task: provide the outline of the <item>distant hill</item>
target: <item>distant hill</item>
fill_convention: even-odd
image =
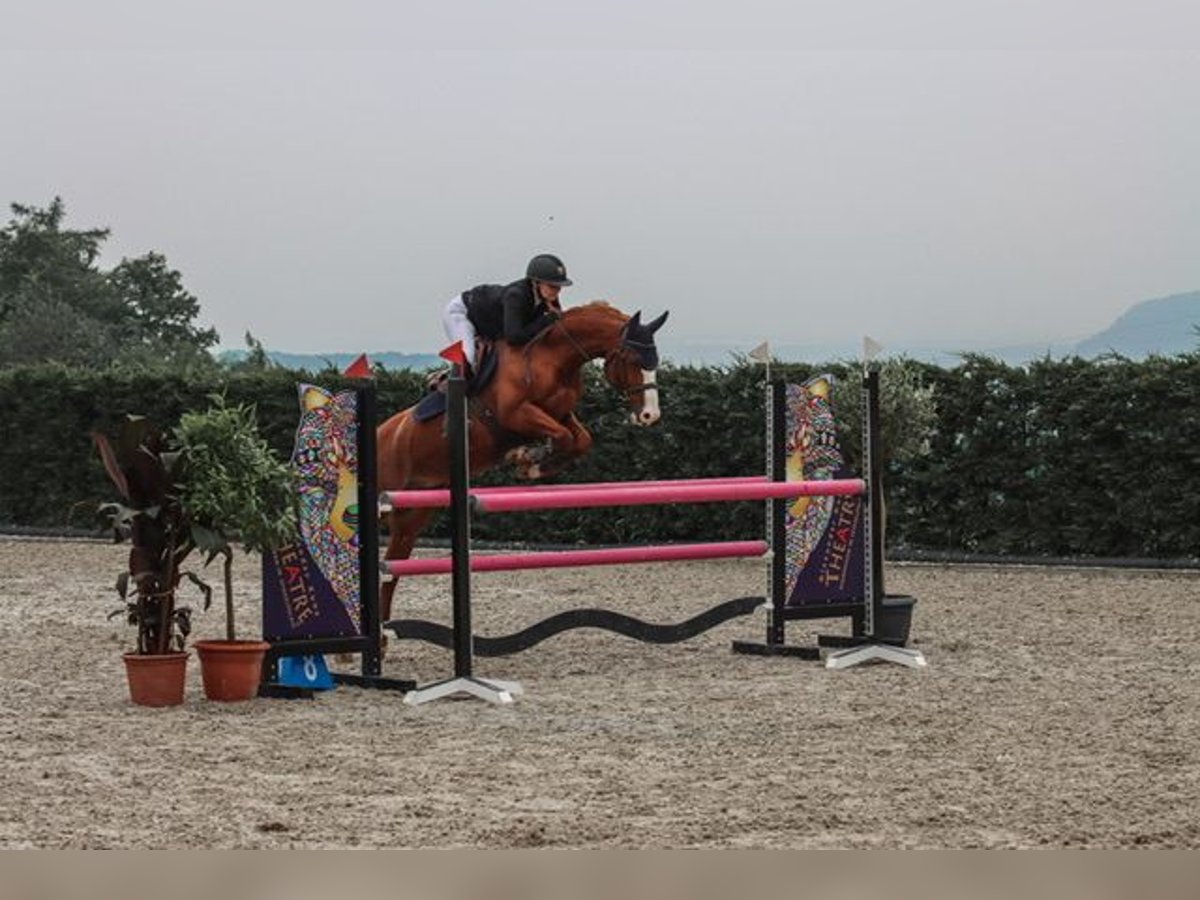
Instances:
[[[1200,337],[1195,330],[1200,324],[1200,290],[1143,301],[1136,304],[1119,317],[1112,325],[1095,335],[1076,344],[1073,352],[1088,359],[1111,351],[1130,358],[1141,358],[1154,354],[1171,356],[1200,349]]]
[[[1154,354],[1170,356],[1200,350],[1200,338],[1195,329],[1200,323],[1200,290],[1137,302],[1107,328],[1093,336],[1073,344],[1065,341],[1030,341],[1025,343],[999,345],[978,339],[886,345],[884,354],[909,357],[945,367],[956,366],[964,353],[974,353],[994,358],[1010,365],[1021,365],[1040,358],[1059,358],[1074,355],[1089,359],[1111,352],[1136,360]],[[663,358],[673,364],[729,366],[748,353],[759,340],[731,344],[675,342],[665,333],[659,345]],[[814,344],[789,344],[770,342],[773,358],[784,361],[820,363],[858,358],[861,351],[861,336],[852,340]],[[331,367],[343,369],[359,355],[355,353],[301,354],[267,350],[268,358],[285,368],[313,372]],[[372,361],[392,370],[424,371],[444,364],[436,355],[383,351],[367,354]],[[246,350],[228,350],[218,356],[224,362],[244,359]]]
[[[318,372],[329,368],[344,369],[361,354],[341,352],[306,354],[267,350],[267,356],[272,362],[285,368],[299,371]],[[386,351],[367,354],[372,364],[382,365],[385,369],[422,371],[444,365],[444,361],[434,354],[414,354]],[[220,353],[217,358],[223,362],[239,362],[247,356],[247,350],[228,350]]]
[[[1010,365],[1021,365],[1040,358],[1062,358],[1075,355],[1086,359],[1112,353],[1136,360],[1152,355],[1171,356],[1200,350],[1200,290],[1137,302],[1107,328],[1092,336],[1077,342],[1044,340],[1000,345],[977,339],[931,343],[895,343],[885,347],[886,355],[901,355],[950,368],[958,363],[963,353],[974,353],[994,358]],[[835,359],[851,359],[859,357],[861,341],[822,345],[772,345],[772,354],[780,360],[819,362]],[[721,361],[718,353],[710,352],[707,361]],[[728,362],[733,356],[727,351],[723,361]]]
[[[901,356],[949,368],[960,363],[964,354],[972,353],[993,358],[1011,365],[1019,365],[1044,357],[1059,358],[1073,352],[1070,342],[1038,342],[999,345],[993,342],[977,340],[949,340],[936,344],[931,342],[911,343],[901,342],[885,344],[883,356]],[[808,344],[795,344],[770,341],[771,358],[784,362],[822,363],[857,360],[862,356],[862,337],[857,339]],[[744,358],[757,341],[748,341],[734,347],[712,344],[670,343],[664,340],[660,346],[662,356],[668,361],[683,365],[731,366],[739,356]]]

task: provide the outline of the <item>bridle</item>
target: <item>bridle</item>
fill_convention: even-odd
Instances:
[[[622,387],[616,385],[609,379],[611,385],[619,391],[622,395],[631,400],[639,394],[643,394],[648,391],[658,391],[660,386],[656,383],[648,383],[642,382]],[[628,349],[621,347],[605,357],[605,365],[606,371],[610,361],[615,362],[617,358],[628,353]]]
[[[533,377],[530,353],[534,345],[555,329],[560,329],[578,353],[583,363],[590,362],[593,357],[587,352],[560,317],[550,327],[543,330],[526,344],[523,353],[526,365],[525,378],[526,387],[531,385]],[[605,370],[620,357],[627,354],[631,355],[636,354],[638,349],[648,350],[653,349],[653,345],[631,340],[626,333],[627,326],[623,326],[621,340],[618,346],[603,356]],[[652,390],[657,391],[659,386],[655,383],[640,383],[624,387],[613,386],[627,398],[632,399],[639,394]]]

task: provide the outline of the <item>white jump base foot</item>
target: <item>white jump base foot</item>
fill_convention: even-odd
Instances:
[[[926,659],[920,651],[914,649],[879,643],[870,643],[836,651],[827,655],[824,667],[830,669],[843,669],[871,661],[889,662],[911,668],[922,668],[927,666]]]
[[[413,706],[439,699],[463,694],[499,705],[508,705],[513,703],[514,696],[525,693],[519,682],[471,677],[458,677],[435,683],[410,691],[404,697],[405,704]]]

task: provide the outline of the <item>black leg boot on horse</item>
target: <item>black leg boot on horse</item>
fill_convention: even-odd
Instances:
[[[593,445],[594,438],[574,414],[570,413],[563,425],[570,435],[570,442],[562,446],[558,446],[549,438],[537,444],[524,444],[514,448],[505,455],[505,461],[514,465],[518,480],[531,481],[555,476],[573,461],[587,454]]]

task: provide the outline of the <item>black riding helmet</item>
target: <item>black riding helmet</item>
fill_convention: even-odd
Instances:
[[[558,257],[550,254],[541,254],[532,258],[527,266],[526,277],[532,280],[562,287],[571,285],[572,281],[568,278],[564,264]]]

